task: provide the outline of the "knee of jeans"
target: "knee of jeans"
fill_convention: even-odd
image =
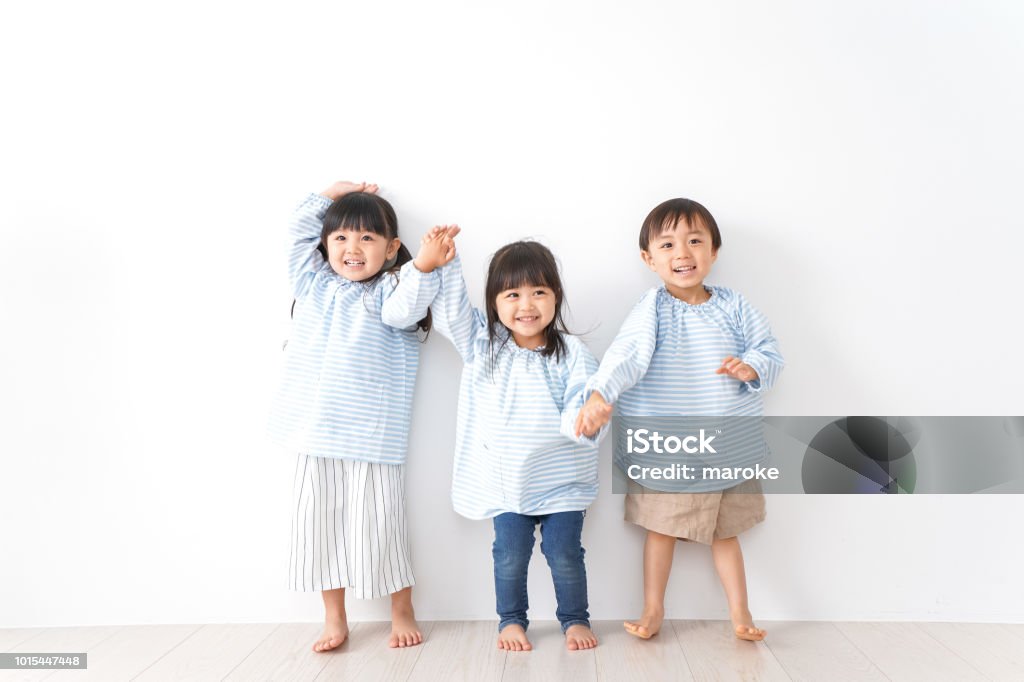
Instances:
[[[552,571],[565,573],[576,571],[584,567],[584,549],[578,545],[556,545],[552,546],[542,542],[541,549]]]
[[[495,573],[516,573],[525,570],[529,563],[531,553],[527,551],[522,551],[522,548],[505,547],[494,544],[492,553],[494,564]]]

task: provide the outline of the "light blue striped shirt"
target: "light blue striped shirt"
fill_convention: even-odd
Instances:
[[[281,383],[272,404],[268,430],[272,440],[296,453],[387,464],[401,464],[405,462],[413,394],[420,346],[414,324],[423,318],[440,285],[438,273],[422,274],[409,261],[397,274],[384,274],[371,284],[356,283],[337,275],[317,250],[324,215],[332,201],[315,193],[304,200],[293,215],[289,228],[289,277],[296,303]]]
[[[452,493],[454,511],[470,519],[486,519],[507,512],[536,515],[585,509],[596,497],[598,488],[598,464],[596,439],[574,438],[575,419],[583,402],[583,389],[589,375],[597,368],[597,362],[584,343],[574,336],[563,334],[567,353],[559,360],[519,346],[510,338],[492,359],[485,314],[470,305],[459,258],[441,269],[441,288],[432,308],[436,330],[451,340],[465,363],[460,386]],[[508,331],[502,326],[498,344],[507,337]]]
[[[627,417],[759,416],[763,415],[762,392],[772,387],[783,369],[784,361],[766,318],[740,294],[725,287],[707,286],[712,298],[702,304],[692,305],[676,298],[663,286],[648,291],[634,307],[603,358],[599,370],[587,381],[586,396],[596,389],[609,403],[614,403],[618,414]],[[756,422],[749,420],[736,420],[737,428],[747,432],[737,434],[737,442],[746,444],[715,463],[720,466],[745,465],[762,460],[767,453],[764,441],[749,431]],[[740,358],[758,373],[759,380],[743,382],[716,372],[724,358],[731,355]],[[722,488],[719,482],[706,484],[707,489]]]

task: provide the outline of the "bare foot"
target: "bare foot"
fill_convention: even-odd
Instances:
[[[732,621],[736,637],[743,640],[754,641],[760,641],[764,639],[766,635],[766,630],[755,627],[752,621],[752,615],[747,611],[733,616]]]
[[[313,652],[324,652],[332,650],[342,645],[347,639],[349,631],[345,618],[332,618],[327,620],[324,630],[320,638],[312,646]]]
[[[575,624],[566,629],[565,636],[567,649],[571,651],[595,648],[598,643],[597,639],[590,627],[580,624]]]
[[[657,634],[663,625],[664,613],[663,609],[657,610],[649,609],[645,608],[641,618],[635,621],[627,621],[623,624],[625,629],[628,633],[643,639],[649,639]]]
[[[392,629],[388,645],[393,648],[400,647],[410,647],[422,643],[423,638],[415,619],[412,606],[392,607]]]
[[[500,631],[497,644],[498,648],[508,651],[528,651],[532,650],[532,645],[528,639],[525,631],[519,624],[509,624]]]

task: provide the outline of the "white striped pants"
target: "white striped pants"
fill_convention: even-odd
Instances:
[[[404,466],[371,463],[299,454],[295,473],[289,581],[291,589],[301,591],[318,591],[346,588],[357,598],[375,598],[396,592],[414,584],[406,525],[404,489]]]

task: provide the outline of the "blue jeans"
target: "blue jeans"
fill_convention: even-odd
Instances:
[[[500,619],[499,631],[508,625],[515,623],[526,629],[529,623],[528,618],[527,572],[533,549],[535,526],[540,523],[542,540],[541,549],[551,570],[557,603],[556,614],[563,632],[574,624],[590,625],[589,620],[584,550],[581,544],[581,535],[584,511],[569,511],[536,516],[505,512],[493,519],[495,534],[493,553],[497,611]]]

